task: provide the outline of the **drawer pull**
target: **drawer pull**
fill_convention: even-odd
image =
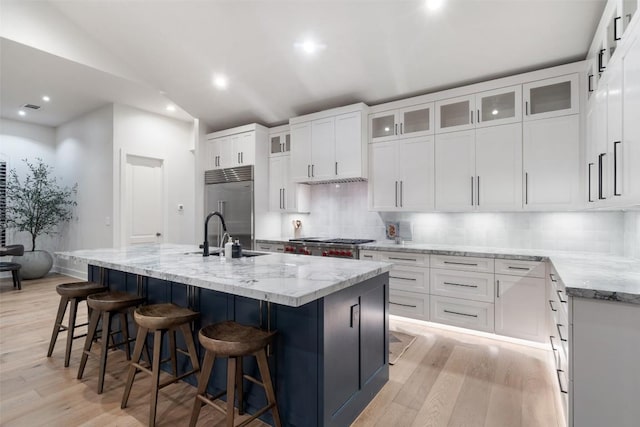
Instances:
[[[559,337],[562,342],[567,342],[567,339],[565,338],[563,338],[560,328],[560,326],[565,326],[561,324],[557,324],[557,329]]]
[[[557,351],[558,350],[554,345],[553,340],[555,337],[553,336],[548,337],[550,338],[550,344],[553,351]]]
[[[389,300],[389,304],[394,305],[405,307],[416,308],[418,307],[415,305],[406,304],[398,303],[390,301]]]
[[[519,270],[523,270],[527,271],[531,269],[528,267],[522,267],[508,266],[508,269]]]
[[[549,276],[550,276],[550,280],[553,282],[557,282],[556,278],[555,280],[555,275],[552,273],[550,273]]]
[[[417,262],[417,259],[406,258],[396,257],[388,257],[388,259],[393,260],[408,261]]]
[[[368,258],[372,259],[373,257],[373,255],[363,255],[363,258]]]
[[[563,389],[562,384],[560,378],[560,373],[564,373],[564,371],[559,369],[556,369],[557,378],[560,391],[563,393],[567,394],[568,393],[567,390]]]
[[[276,248],[276,251],[280,252],[284,252],[284,249],[282,248]]]
[[[472,317],[476,318],[479,316],[477,315],[476,315],[451,311],[445,309],[444,312],[445,313],[459,315],[468,317]]]
[[[553,312],[557,312],[557,308],[556,310],[553,305],[553,300],[549,300],[549,304],[551,309]]]
[[[444,264],[464,265],[467,266],[478,266],[478,264],[476,263],[468,263],[458,262],[448,261],[444,261]]]
[[[448,285],[464,287],[474,288],[478,288],[478,286],[476,285],[461,284],[457,283],[447,282],[443,282],[443,284]]]
[[[558,290],[556,291],[559,297],[561,303],[567,303],[567,300],[563,299],[562,295],[562,291],[560,290]]]
[[[390,279],[394,279],[410,281],[415,281],[418,279],[414,278],[409,278],[394,276],[389,276]]]
[[[260,249],[265,250],[269,250],[270,248],[271,247],[260,246]]]

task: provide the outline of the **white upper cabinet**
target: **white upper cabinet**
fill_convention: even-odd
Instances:
[[[436,133],[440,133],[473,129],[475,126],[475,95],[460,97],[436,102],[435,106],[436,112]]]
[[[615,192],[626,205],[635,204],[640,204],[640,25],[636,25],[634,38],[629,40],[622,58],[623,92],[623,104],[622,108],[623,116],[622,142],[614,145],[613,157],[615,162],[616,181]]]
[[[436,195],[435,206],[438,211],[470,211],[475,209],[476,203],[475,142],[475,129],[465,131],[436,135],[435,156],[436,161],[435,174]]]
[[[301,184],[293,183],[290,178],[290,155],[284,155],[282,156],[272,156],[269,160],[269,210],[273,211],[288,212],[309,212],[309,186],[305,184]]]
[[[370,116],[370,122],[371,142],[382,142],[401,138],[422,136],[433,134],[434,130],[433,126],[434,118],[434,107],[433,103],[428,103],[396,110],[378,113]]]
[[[534,120],[523,123],[523,158],[525,203],[524,208],[530,210],[575,209],[581,207],[581,198],[579,194],[579,127],[580,119],[579,115],[571,115],[542,120]]]
[[[419,137],[373,144],[369,145],[372,172],[369,182],[369,205],[371,210],[382,211],[428,211],[434,209],[434,145],[432,136]]]
[[[232,150],[232,154],[233,156],[231,160],[232,166],[238,166],[255,165],[255,132],[247,132],[231,136]]]
[[[476,128],[505,124],[514,123],[518,122],[522,120],[522,112],[521,85],[514,86],[485,92],[477,94],[475,99],[476,113]]]
[[[578,78],[578,74],[570,74],[572,75],[562,76],[523,84],[524,117],[524,121],[531,120],[549,118],[563,115],[567,115],[579,113]]]
[[[289,130],[283,131],[274,133],[270,133],[269,139],[270,149],[270,156],[274,156],[288,154],[291,149],[291,134]]]
[[[317,119],[308,116],[291,119],[291,146],[292,180],[299,182],[321,182],[346,179],[355,179],[360,180],[367,177],[366,125],[363,116],[366,112],[364,104],[358,104],[349,108],[341,108],[311,115]],[[339,114],[339,111],[353,110]]]

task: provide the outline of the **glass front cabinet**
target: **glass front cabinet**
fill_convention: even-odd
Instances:
[[[524,121],[539,119],[548,118],[579,113],[578,80],[578,73],[569,75],[527,83],[523,85],[524,117]]]
[[[514,86],[483,92],[476,95],[475,103],[476,107],[476,128],[490,126],[506,124],[518,122],[522,120],[521,85]]]
[[[286,131],[271,132],[269,137],[270,145],[270,156],[289,153],[291,149],[291,136],[290,132],[287,127]]]
[[[371,142],[380,142],[387,141],[409,137],[423,136],[433,134],[434,111],[433,107],[433,103],[428,103],[396,110],[383,112],[371,115],[370,127]]]

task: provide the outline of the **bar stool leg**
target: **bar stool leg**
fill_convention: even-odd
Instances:
[[[69,366],[71,352],[76,320],[77,310],[78,298],[71,298],[71,305],[69,313],[69,320],[67,332],[67,338],[65,356],[64,366],[67,367]]]
[[[159,387],[160,363],[163,337],[162,336],[162,330],[156,330],[154,333],[153,356],[152,371],[152,383],[151,398],[150,411],[149,426],[155,426],[156,410]]]
[[[237,396],[238,404],[238,409],[239,415],[244,415],[243,404],[243,358],[244,357],[240,356],[236,358],[236,385],[238,397]]]
[[[100,366],[99,364],[98,394],[103,393],[104,378],[106,367],[106,362],[109,344],[109,338],[111,335],[111,329],[112,317],[110,311],[104,311],[103,314],[102,330],[103,330],[101,343]]]
[[[226,415],[227,423],[227,427],[234,427],[234,407],[235,395],[234,397],[235,389],[236,361],[236,357],[228,357],[227,378],[227,417]]]
[[[100,312],[97,310],[93,310],[91,316],[90,322],[80,363],[78,372],[77,379],[82,379],[83,374],[91,347],[93,342],[95,338],[97,328],[100,318]]]
[[[171,362],[172,371],[174,376],[178,377],[177,365],[176,338],[176,334],[175,329],[168,330],[169,340],[169,346]]]
[[[47,355],[47,357],[51,357],[58,335],[60,331],[60,327],[66,311],[67,304],[69,299],[66,297],[61,297],[57,314],[52,333],[52,335]]]
[[[148,332],[148,329],[140,327],[138,329],[132,362],[135,363],[139,363],[142,355],[143,348],[145,345],[145,339]],[[121,409],[126,408],[131,389],[136,375],[138,370],[132,363],[129,368],[128,376],[121,404]],[[151,360],[149,357],[149,364],[151,364]]]
[[[205,396],[208,384],[215,359],[215,354],[206,350],[200,376],[198,380],[198,386],[197,393],[192,411],[191,419],[189,425],[191,427],[195,427],[202,407],[204,403],[200,398],[200,396]]]
[[[197,371],[200,367],[199,361],[194,341],[191,331],[190,326],[186,324],[182,324],[180,327],[187,346],[188,353],[189,353],[193,369]]]
[[[19,270],[12,270],[12,273],[13,285],[15,289],[16,285],[18,290],[21,290],[21,281],[19,273]]]
[[[125,352],[127,360],[131,360],[131,352],[130,347],[129,336],[127,316],[127,312],[120,312],[119,317],[120,328],[125,344]]]
[[[266,351],[263,349],[255,353],[257,361],[262,381],[263,382],[268,402],[272,407],[272,414],[275,426],[278,427],[282,426],[277,405],[269,368],[266,355]]]

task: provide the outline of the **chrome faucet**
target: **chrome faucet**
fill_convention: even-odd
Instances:
[[[216,211],[209,213],[205,220],[204,227],[204,235],[203,252],[203,256],[206,257],[210,255],[209,249],[208,234],[208,223],[212,216],[218,216],[221,222],[223,228],[224,234],[222,240],[224,240],[224,235],[228,235],[226,225],[223,216],[219,212]]]

